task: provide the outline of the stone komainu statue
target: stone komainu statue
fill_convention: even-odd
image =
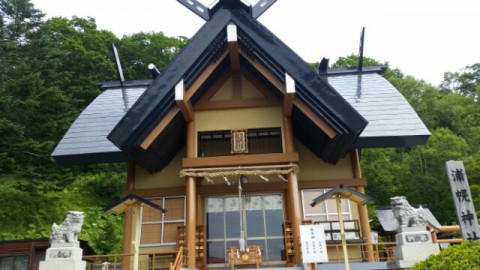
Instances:
[[[426,218],[423,213],[423,208],[421,207],[418,209],[413,208],[408,202],[405,196],[400,196],[391,198],[391,205],[394,216],[397,221],[397,230],[401,232],[404,228],[411,227],[417,227],[420,229],[424,230],[428,222]]]
[[[84,218],[83,212],[75,211],[69,211],[66,218],[62,224],[58,225],[55,222],[52,226],[52,233],[50,237],[50,241],[53,245],[53,243],[78,243],[78,235],[80,232],[83,224]]]

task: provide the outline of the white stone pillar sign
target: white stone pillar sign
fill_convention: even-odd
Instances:
[[[326,240],[323,225],[300,225],[300,231],[301,243],[303,259],[303,263],[307,263],[328,262],[328,257],[326,245]]]
[[[463,161],[446,161],[446,167],[453,198],[455,203],[458,221],[460,224],[463,240],[480,240],[480,232],[478,222],[471,195],[467,177],[464,166]]]

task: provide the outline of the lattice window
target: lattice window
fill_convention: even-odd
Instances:
[[[261,129],[250,129],[246,130],[246,136],[245,141],[246,145],[245,150],[240,154],[254,154],[277,153],[283,152],[282,137],[280,128],[263,128]],[[219,131],[198,132],[198,156],[201,157],[224,156],[232,155],[234,149],[238,149],[238,146],[234,147],[232,144],[232,132],[240,132],[237,130],[233,131],[227,130]]]
[[[338,216],[336,202],[334,199],[330,199],[318,204],[314,207],[311,207],[310,204],[313,199],[323,194],[330,189],[315,189],[313,190],[302,190],[303,211],[304,215],[304,220],[311,220],[315,222],[332,221],[338,221]],[[350,201],[345,199],[341,201],[342,213],[344,220],[352,220]]]
[[[185,224],[185,198],[183,197],[168,197],[154,198],[150,200],[166,209],[166,214],[160,211],[147,206],[142,208],[141,246],[151,246],[174,245],[176,244],[176,230],[177,226]]]

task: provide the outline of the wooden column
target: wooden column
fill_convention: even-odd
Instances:
[[[140,244],[141,222],[141,206],[142,205],[138,204],[133,207],[133,216],[135,220],[133,229],[132,246],[134,255],[133,258],[133,270],[138,270],[139,268],[139,262]]]
[[[302,262],[302,258],[300,254],[301,253],[300,228],[302,218],[301,217],[301,211],[299,193],[297,175],[293,172],[288,175],[288,188],[287,192],[288,196],[288,206],[289,220],[291,221],[293,238],[294,242],[294,264],[298,264]],[[285,116],[283,121],[284,125],[284,132],[285,152],[289,153],[294,152],[294,141],[292,125],[291,118]]]
[[[438,231],[432,231],[431,235],[432,233],[432,242],[434,243],[438,243],[437,232]]]
[[[367,208],[366,205],[362,205],[358,204],[358,209],[360,221],[360,225],[363,237],[365,241],[366,246],[365,250],[366,254],[365,253],[365,258],[367,262],[374,262],[374,251],[372,243],[371,233]],[[357,150],[351,150],[351,160],[353,176],[355,178],[362,178],[362,176],[359,159],[358,152]],[[365,193],[365,190],[363,186],[354,187],[358,192]]]
[[[187,258],[187,268],[193,269],[196,268],[195,244],[196,232],[196,199],[197,195],[196,188],[196,177],[187,177],[186,180],[186,236]],[[189,158],[195,157],[195,131],[194,122],[189,122],[187,124],[186,144],[186,156]]]
[[[125,211],[124,218],[124,228],[122,250],[122,254],[131,254],[132,239],[133,221],[133,208],[129,208]],[[125,193],[128,194],[133,192],[135,188],[135,168],[136,166],[134,162],[131,162],[128,164],[126,190]],[[130,257],[125,255],[122,259],[122,264],[125,269],[130,269]]]

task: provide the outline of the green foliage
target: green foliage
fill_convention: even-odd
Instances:
[[[0,227],[0,240],[49,237],[52,222],[62,223],[68,210],[84,211],[86,217],[81,239],[87,240],[98,253],[120,253],[123,222],[122,218],[103,213],[103,208],[122,196],[126,179],[125,164],[108,164],[91,166],[59,167],[50,156],[55,146],[78,115],[100,92],[96,83],[101,81],[116,80],[116,73],[110,43],[120,43],[120,52],[126,56],[123,60],[129,80],[149,78],[146,63],[152,62],[162,69],[185,44],[185,38],[169,38],[160,33],[138,34],[119,39],[109,31],[99,30],[93,18],[52,18],[44,21],[42,13],[28,0],[0,0],[0,139]]]
[[[129,79],[138,78],[150,78],[151,76],[147,68],[147,64],[154,63],[160,70],[169,64],[171,60],[180,50],[186,43],[187,39],[184,37],[175,38],[165,36],[162,32],[158,33],[139,33],[123,37],[118,44],[118,48],[124,70],[124,76]]]
[[[477,63],[470,66],[466,66],[461,72],[449,72],[445,73],[444,77],[444,81],[441,86],[442,89],[453,92],[461,94],[467,96],[480,96],[480,63]]]
[[[40,10],[34,8],[33,4],[28,0],[0,0],[0,16],[2,29],[0,33],[2,33],[1,40],[7,43],[11,42],[19,44],[27,43],[27,39],[26,35],[34,31],[41,24],[41,20],[44,15],[42,14]]]
[[[426,260],[422,262],[418,263],[410,268],[413,270],[423,270],[446,269],[463,269],[480,270],[480,241],[469,241],[463,243],[460,245],[454,245],[442,251],[436,255],[432,255]]]

